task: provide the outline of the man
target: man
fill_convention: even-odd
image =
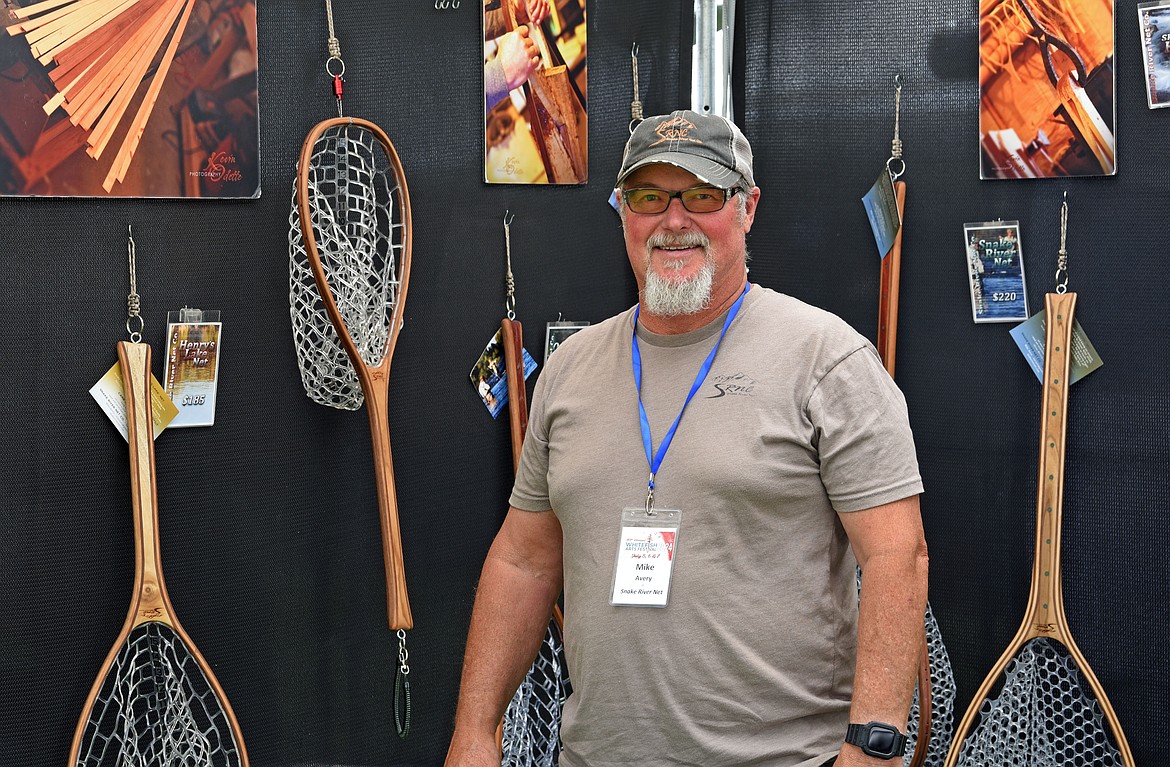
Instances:
[[[639,286],[639,306],[569,337],[539,378],[510,510],[485,563],[475,604],[448,767],[499,765],[494,728],[539,646],[553,603],[564,586],[566,649],[573,692],[563,710],[561,766],[659,765],[795,767],[891,765],[901,744],[923,640],[927,561],[917,498],[921,486],[903,398],[883,369],[872,346],[837,317],[746,281],[746,242],[759,202],[748,141],[730,121],[685,111],[644,120],[629,138],[618,183],[626,247]],[[859,619],[855,563],[865,570]],[[881,723],[852,736],[846,744],[847,724]]]

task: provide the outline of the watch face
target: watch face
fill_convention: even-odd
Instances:
[[[890,754],[894,752],[895,734],[884,728],[879,729],[875,727],[870,730],[867,744],[870,750],[879,754]]]

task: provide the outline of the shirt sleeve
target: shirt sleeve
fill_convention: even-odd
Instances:
[[[865,345],[851,352],[830,368],[814,388],[807,407],[819,453],[821,478],[835,510],[839,512],[859,511],[899,500],[922,492],[922,484],[904,397],[884,368],[872,346]]]

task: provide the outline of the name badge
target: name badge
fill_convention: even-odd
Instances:
[[[610,604],[616,606],[635,606],[666,607],[668,602],[672,571],[676,553],[682,513],[678,510],[655,510],[648,512],[643,508],[628,508],[622,511],[622,521],[612,584]]]

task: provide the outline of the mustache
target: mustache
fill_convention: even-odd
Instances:
[[[695,247],[710,248],[709,238],[698,232],[689,232],[676,234],[658,233],[653,234],[648,238],[646,243],[647,249],[675,247]]]

